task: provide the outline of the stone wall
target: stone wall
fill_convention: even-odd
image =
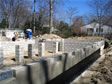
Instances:
[[[65,53],[61,55],[55,57],[43,59],[43,60],[36,62],[24,65],[24,66],[13,67],[11,70],[13,71],[13,76],[11,81],[7,83],[5,82],[7,81],[2,81],[0,84],[45,84],[59,76],[61,74],[67,71],[80,62],[88,57],[93,53],[97,51],[102,47],[104,47],[104,43],[103,41],[99,41],[87,46],[84,48],[80,49],[76,49],[72,52]]]

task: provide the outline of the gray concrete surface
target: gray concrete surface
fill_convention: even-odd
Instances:
[[[77,64],[82,61],[88,57],[93,53],[97,51],[103,46],[104,46],[104,42],[102,41],[98,41],[100,42],[95,42],[88,44],[88,42],[84,42],[79,46],[82,46],[82,48],[76,48],[76,46],[69,44],[69,47],[74,47],[73,49],[69,48],[71,49],[70,52],[66,51],[69,53],[65,53],[61,55],[55,57],[49,58],[44,59],[38,62],[36,62],[24,65],[25,66],[20,66],[12,68],[14,76],[12,77],[16,78],[14,80],[7,83],[4,82],[4,84],[12,84],[10,83],[15,84],[45,84],[50,81],[54,79],[60,75],[61,74],[67,71],[73,67]],[[84,47],[81,45],[86,45],[85,47]],[[78,41],[77,41],[78,43],[80,42]],[[87,61],[83,62],[86,63],[86,62]],[[86,44],[87,43],[87,45]]]

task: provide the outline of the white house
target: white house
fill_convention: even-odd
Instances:
[[[88,35],[97,36],[99,33],[99,24],[94,22],[94,23],[89,24],[81,27],[81,32],[87,33]],[[112,27],[106,25],[102,25],[100,32],[101,35],[103,36],[107,35],[112,34]]]

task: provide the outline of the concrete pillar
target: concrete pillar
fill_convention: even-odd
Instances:
[[[18,45],[16,45],[16,53],[15,51],[16,55],[16,61],[19,62],[24,62],[24,50],[22,46]]]
[[[104,46],[105,45],[101,46],[100,51],[100,55],[103,55],[104,53]]]
[[[3,48],[0,47],[0,66],[4,65],[3,64],[4,59],[3,58],[4,54],[3,53]]]
[[[34,45],[32,44],[28,44],[28,57],[30,58],[34,58],[35,56]]]
[[[35,48],[38,49],[39,38],[38,36],[35,40]]]
[[[58,51],[59,45],[58,47],[59,42],[53,42],[53,51],[54,53],[58,53]]]
[[[64,39],[62,39],[60,43],[60,51],[64,52]]]
[[[39,56],[45,56],[45,43],[39,43],[38,48],[38,52]]]
[[[105,43],[106,42],[102,41],[100,43],[101,48],[100,46],[100,55],[104,55],[104,47]]]

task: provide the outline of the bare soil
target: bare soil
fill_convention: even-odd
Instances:
[[[112,47],[111,47],[105,50],[105,56],[103,60],[88,70],[86,75],[81,75],[80,80],[79,78],[77,82],[76,80],[70,84],[112,84]]]
[[[35,62],[33,61],[38,61],[44,58],[46,58],[56,56],[62,54],[62,52],[55,53],[47,51],[45,51],[45,56],[43,56],[43,57],[38,55],[38,51],[39,50],[35,49],[35,57],[34,58],[30,58],[28,57],[28,53],[26,50],[24,53],[24,62],[20,63],[16,62],[15,56],[16,58],[15,54],[10,54],[3,57],[5,57],[4,60],[4,65],[3,69],[5,69],[16,66],[21,65],[28,63]]]

